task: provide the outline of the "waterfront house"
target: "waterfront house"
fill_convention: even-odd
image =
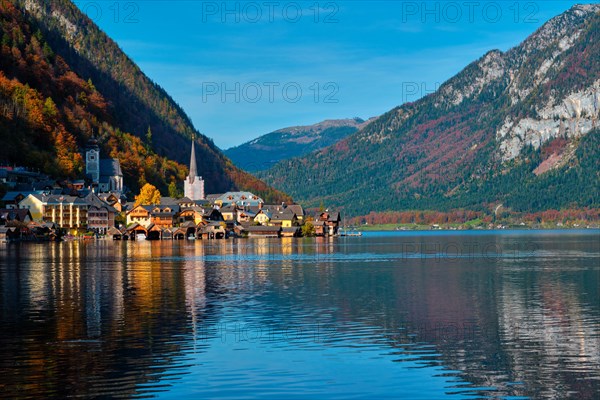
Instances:
[[[30,194],[19,203],[19,209],[28,210],[33,220],[39,222],[51,222],[56,223],[59,227],[67,229],[87,229],[92,228],[99,232],[105,232],[110,226],[114,226],[115,215],[117,211],[94,194],[90,193],[84,198],[76,196],[64,195]],[[90,225],[89,216],[90,208],[92,220]]]
[[[106,193],[102,193],[97,196],[103,201],[117,210],[117,212],[123,212],[125,208],[123,202],[122,204],[121,196],[117,193],[110,192]]]
[[[298,226],[292,226],[288,227],[282,227],[281,230],[281,234],[280,232],[281,237],[300,237],[301,235],[301,228]]]
[[[19,208],[19,203],[29,195],[32,194],[42,194],[42,191],[35,191],[37,192],[29,191],[9,191],[4,195],[2,199],[2,204],[3,202],[5,208],[10,209],[14,209]],[[41,220],[41,214],[40,217]]]
[[[87,213],[89,205],[84,199],[73,196],[54,195],[46,198],[44,202],[44,216],[43,218],[45,222],[53,222],[57,224],[62,228],[83,228],[87,226]]]
[[[27,209],[0,209],[0,225],[9,225],[17,223],[27,224],[33,220],[30,211]]]
[[[202,239],[222,239],[226,238],[226,234],[225,225],[223,222],[215,222],[213,221],[199,228],[200,235]]]
[[[109,229],[110,228],[115,226],[115,217],[118,211],[112,206],[106,203],[93,193],[92,193],[85,197],[85,201],[90,205],[87,211],[87,228],[100,234],[106,234]]]
[[[203,220],[204,212],[204,208],[197,206],[192,206],[194,207],[185,208],[180,211],[177,218],[180,224],[191,221],[196,225],[200,224]]]
[[[214,208],[210,207],[201,207],[203,211],[202,217],[202,221],[200,222],[222,222],[225,220],[224,219],[220,211]]]
[[[137,235],[142,235],[145,237],[149,236],[148,235],[148,231],[146,227],[147,226],[140,225],[140,224],[136,222],[127,226],[126,230],[126,234],[131,240],[135,240],[137,239]]]
[[[26,208],[31,205],[36,205],[36,214],[38,210],[37,207],[41,205],[42,215],[42,221],[56,223],[60,228],[71,229],[87,228],[87,220],[87,215],[89,204],[85,199],[76,196],[64,195],[37,195],[31,194],[20,203],[19,208]],[[33,216],[32,208],[28,208]]]
[[[271,219],[271,212],[265,209],[261,209],[256,215],[254,219],[254,222],[264,226],[268,225]]]
[[[256,214],[250,211],[244,210],[240,210],[242,211],[238,211],[237,218],[238,223],[241,224],[245,224],[250,222],[253,221],[256,216]]]
[[[340,214],[339,212],[332,212],[326,211],[318,214],[315,218],[313,224],[315,228],[315,233],[320,236],[325,235],[333,236],[338,234],[339,225],[341,221]]]
[[[126,222],[128,226],[131,224],[136,223],[146,228],[152,223],[151,213],[153,209],[153,206],[138,205],[127,211],[126,216]]]
[[[151,219],[152,223],[159,226],[163,228],[170,228],[174,226],[177,222],[177,216],[179,213],[179,205],[157,205],[153,207],[151,213]]]
[[[237,220],[237,207],[234,205],[230,205],[219,208],[219,211],[222,215],[225,222],[232,223]]]
[[[164,235],[165,231],[168,231],[167,227],[155,224],[151,224],[147,229],[147,233],[146,238],[148,240],[162,240]],[[171,237],[171,233],[170,230],[167,235],[170,239]]]
[[[326,226],[324,221],[316,220],[312,222],[312,223],[314,227],[315,235],[318,236],[325,236],[327,231]]]
[[[298,219],[296,215],[293,211],[288,208],[281,211],[271,213],[270,225],[278,225],[284,228],[289,228],[293,226],[298,226]]]
[[[121,231],[116,228],[117,227],[111,226],[106,233],[106,235],[114,240],[122,240],[123,234]]]
[[[184,238],[188,238],[192,237],[195,238],[197,234],[197,225],[192,221],[188,221],[180,225],[178,232],[180,231],[184,233]]]
[[[245,227],[246,232],[250,238],[255,237],[279,237],[282,228],[279,226],[255,226],[251,225]]]

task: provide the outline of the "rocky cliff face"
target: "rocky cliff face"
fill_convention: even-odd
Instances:
[[[405,208],[444,208],[472,206],[476,204],[499,202],[511,203],[511,199],[527,200],[512,194],[538,185],[555,183],[558,175],[586,164],[576,157],[589,152],[578,150],[581,145],[589,146],[595,139],[586,138],[597,128],[599,115],[600,55],[600,4],[576,6],[549,21],[519,45],[506,52],[491,50],[441,86],[438,91],[415,102],[399,106],[366,125],[362,130],[331,147],[301,159],[283,163],[260,175],[270,182],[309,202],[317,203],[324,198],[357,213]],[[585,198],[573,196],[572,200],[554,204],[551,197],[536,203],[557,206],[591,204]],[[588,171],[594,179],[598,178],[597,171]],[[367,197],[357,202],[357,192]]]

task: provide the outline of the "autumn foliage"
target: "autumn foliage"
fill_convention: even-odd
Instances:
[[[141,189],[139,194],[135,198],[135,206],[142,205],[153,205],[160,204],[161,200],[161,194],[159,190],[154,186],[147,183]]]
[[[148,181],[165,188],[172,179],[182,180],[187,172],[185,167],[156,154],[137,137],[112,125],[108,101],[98,91],[91,80],[84,80],[72,71],[62,57],[54,53],[39,30],[34,32],[21,13],[9,2],[0,2],[0,36],[2,41],[0,51],[0,135],[3,145],[0,149],[0,161],[37,168],[57,177],[83,178],[84,166],[82,150],[93,133],[100,139],[104,156],[118,158],[121,163],[127,185],[134,191]]]

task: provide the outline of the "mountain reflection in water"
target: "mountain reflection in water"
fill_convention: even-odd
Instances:
[[[267,239],[202,242],[79,242],[9,245],[0,246],[0,397],[135,396],[175,397],[192,394],[213,397],[252,398],[382,396],[420,398],[510,397],[598,399],[600,394],[600,239],[598,231],[565,232],[393,233],[329,239]]]

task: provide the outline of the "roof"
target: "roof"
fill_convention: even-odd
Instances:
[[[108,228],[107,235],[122,235],[122,232],[120,231],[115,227]]]
[[[119,159],[100,159],[100,177],[123,176],[121,169]]]
[[[293,205],[288,205],[287,208],[288,209],[292,211],[298,216],[304,216],[305,214],[304,210],[302,206],[298,204],[291,204]]]
[[[195,179],[198,175],[197,171],[196,158],[194,140],[192,140],[191,147],[191,155],[190,159],[189,178],[190,182],[193,183]]]
[[[292,211],[287,209],[285,210],[280,212],[276,212],[272,214],[271,220],[279,221],[286,220],[292,220],[297,215]]]
[[[116,209],[101,199],[97,196],[92,193],[85,197],[86,202],[91,206],[93,206],[97,208],[105,208],[107,211],[116,213],[117,211]]]
[[[340,219],[340,213],[336,211],[329,213],[329,217],[328,221],[339,221]]]
[[[28,216],[29,216],[31,220],[31,215],[29,209],[0,209],[0,218],[4,219],[8,221],[14,221],[12,220],[23,221]]]
[[[41,225],[44,227],[50,229],[55,229],[59,226],[55,223],[50,221],[49,222],[45,222]]]
[[[253,206],[245,207],[245,210],[254,214],[257,214],[261,209],[261,207],[257,205],[258,206]]]
[[[48,196],[41,196],[40,200],[46,204],[55,205],[63,204],[86,205],[90,204],[84,199],[76,196],[64,195],[52,195]]]
[[[133,206],[127,210],[126,214],[128,214],[132,212],[134,210],[138,208],[141,208],[145,210],[149,213],[151,213],[154,208],[154,206],[150,205],[139,205],[137,206]]]
[[[145,228],[139,224],[137,223],[135,223],[127,227],[126,231],[131,232],[129,231],[133,231],[140,227],[145,230],[147,229]]]
[[[266,216],[267,216],[267,218],[271,219],[271,212],[267,210],[263,209],[264,210],[260,210],[256,215],[257,216],[262,213],[263,214]]]
[[[205,196],[207,202],[208,201],[209,201],[213,202],[218,199],[222,196],[224,195],[222,194],[209,194]]]
[[[252,226],[246,226],[245,229],[249,232],[257,232],[261,233],[268,232],[279,232],[282,228],[278,226],[256,226],[250,225]]]
[[[332,212],[327,211],[325,212],[321,212],[315,216],[315,220],[320,220],[322,215],[327,215],[327,221],[331,222],[340,221],[340,213],[336,211],[330,211]]]
[[[111,192],[106,192],[108,193],[101,193],[97,195],[100,199],[106,202],[111,196],[115,198],[116,198],[117,201],[119,201],[121,197],[119,194]]]
[[[171,197],[161,197],[160,200],[160,206],[168,206],[177,205],[179,204],[179,200]]]
[[[180,209],[179,205],[175,204],[171,204],[167,205],[161,204],[162,205],[157,205],[151,206],[151,212],[154,214],[170,214],[170,215],[178,213]],[[160,210],[159,211],[155,212],[156,209]],[[168,209],[171,211],[166,211]]]
[[[41,191],[9,191],[3,196],[2,201],[6,202],[10,202],[15,201],[16,197],[20,195],[26,197],[30,194],[39,194],[44,193]]]
[[[214,201],[219,200],[225,205],[234,203],[240,205],[249,205],[247,206],[257,205],[264,202],[261,198],[250,192],[244,192],[240,191],[238,192],[228,192],[223,194]]]

